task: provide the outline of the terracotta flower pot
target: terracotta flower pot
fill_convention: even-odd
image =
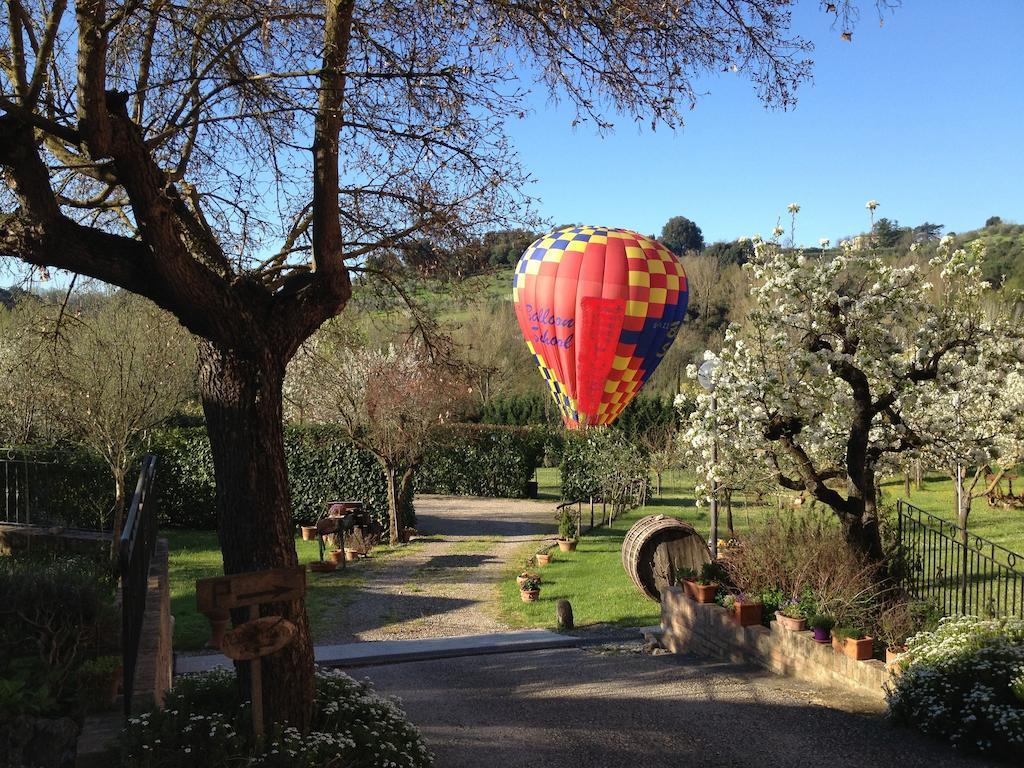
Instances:
[[[687,578],[682,581],[680,585],[686,597],[696,600],[697,599],[695,587],[696,583],[695,579]]]
[[[559,539],[558,543],[560,551],[564,552],[568,552],[575,551],[577,547],[577,540],[567,540]]]
[[[309,569],[314,572],[321,573],[326,573],[334,571],[338,565],[331,561],[314,561],[309,564]]]
[[[316,539],[317,535],[317,530],[316,526],[301,526],[301,532],[303,541],[312,541]]]
[[[551,561],[552,555],[539,553],[535,555],[535,559],[538,566],[541,567],[548,565]]]
[[[845,638],[843,645],[843,651],[848,658],[860,661],[871,659],[873,654],[873,638],[869,636],[859,640]]]
[[[350,562],[358,559],[360,555],[358,551],[351,549],[344,549],[344,556],[345,560]]]
[[[705,585],[700,584],[695,581],[692,583],[693,597],[699,603],[706,604],[715,602],[715,598],[719,586],[718,582]]]
[[[533,602],[537,601],[539,597],[540,591],[538,588],[533,590],[520,590],[521,598],[523,602]]]
[[[535,574],[531,574],[530,576],[520,575],[516,577],[517,585],[521,588],[528,578],[533,578],[539,580],[541,579]]]
[[[775,616],[781,627],[790,631],[803,631],[807,629],[807,623],[805,618],[795,618],[784,615],[781,611],[776,611]]]
[[[763,614],[763,604],[759,603],[741,603],[737,601],[734,606],[734,618],[740,626],[753,626],[761,623]]]
[[[898,674],[910,661],[909,655],[906,654],[906,645],[891,648],[887,647],[885,651],[885,661],[886,667],[891,674]]]
[[[345,556],[341,550],[333,550],[328,553],[331,562],[336,565],[340,563],[343,557]]]

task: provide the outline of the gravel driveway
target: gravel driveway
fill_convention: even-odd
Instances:
[[[437,758],[437,768],[596,768],[768,766],[811,768],[947,768],[992,765],[986,761],[955,756],[943,745],[889,724],[878,713],[878,703],[868,707],[847,693],[812,688],[761,670],[681,656],[653,656],[570,649],[399,664],[354,670],[355,676],[371,678],[380,692],[400,697],[411,721],[421,728]]]
[[[555,502],[466,497],[416,496],[417,530],[431,539],[418,543],[411,554],[356,565],[368,569],[363,585],[324,619],[314,641],[318,644],[346,643],[361,640],[395,640],[501,632],[509,628],[499,620],[496,608],[496,582],[503,576],[510,561],[523,557],[544,538],[553,537],[557,530],[554,522]]]

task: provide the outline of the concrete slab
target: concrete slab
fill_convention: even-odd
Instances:
[[[351,667],[468,656],[497,654],[574,647],[577,643],[577,638],[542,630],[525,630],[512,632],[410,640],[370,641],[336,645],[316,646],[314,650],[316,662],[324,666]],[[217,668],[230,668],[233,662],[219,653],[193,656],[175,656],[175,675],[207,671]]]

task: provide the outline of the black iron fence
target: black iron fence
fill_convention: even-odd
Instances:
[[[156,466],[156,456],[148,455],[143,458],[138,482],[129,509],[119,544],[119,559],[122,593],[122,639],[124,710],[126,717],[131,714],[131,697],[134,683],[145,609],[149,570],[156,543],[156,496],[152,493]]]
[[[897,529],[901,558],[898,574],[904,588],[917,598],[931,602],[945,614],[967,614],[983,616],[1024,615],[1024,556],[967,531],[956,524],[930,514],[900,499],[897,503]]]
[[[0,448],[0,480],[3,498],[2,506],[3,522],[21,524],[45,523],[50,522],[40,515],[37,479],[40,473],[45,472],[51,463],[40,453],[29,449],[7,448]]]

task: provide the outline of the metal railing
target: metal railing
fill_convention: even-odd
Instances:
[[[124,702],[124,711],[127,718],[131,712],[131,700],[135,677],[146,602],[150,564],[155,549],[156,537],[156,497],[153,491],[157,457],[147,454],[142,461],[140,474],[120,539],[118,552],[121,581],[122,619],[122,654]]]
[[[43,452],[24,448],[0,448],[0,481],[3,487],[3,522],[13,524],[26,524],[50,522],[39,515],[38,505],[35,500],[37,482],[34,478],[37,473],[44,471],[46,467],[52,464]]]
[[[965,530],[958,525],[928,513],[902,500],[897,500],[897,531],[901,560],[898,576],[904,588],[917,598],[931,602],[945,614],[969,614],[983,616],[1024,615],[1024,556]]]

